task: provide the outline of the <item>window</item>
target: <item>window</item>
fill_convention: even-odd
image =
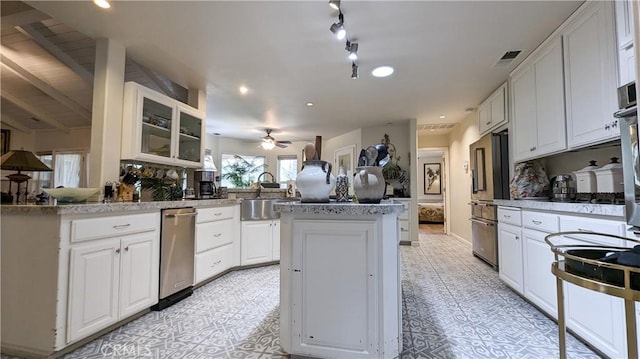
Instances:
[[[88,153],[85,151],[70,151],[58,152],[54,151],[51,153],[38,154],[39,159],[53,170],[52,172],[33,172],[30,187],[30,191],[39,193],[41,188],[53,188],[61,186],[68,187],[86,187],[87,183],[88,171],[87,161]]]
[[[241,155],[223,153],[221,159],[221,186],[232,188],[237,188],[250,187],[253,182],[255,182],[260,174],[265,171],[265,156]]]
[[[295,180],[297,175],[298,169],[298,161],[296,155],[278,155],[277,174],[277,181],[281,184],[281,188],[287,188],[286,183],[289,180]]]

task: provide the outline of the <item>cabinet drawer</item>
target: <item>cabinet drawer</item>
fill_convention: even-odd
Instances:
[[[198,283],[224,271],[232,266],[233,249],[233,245],[229,244],[224,246],[209,250],[205,252],[197,254],[195,257],[195,282]]]
[[[511,224],[517,226],[521,226],[522,222],[521,213],[521,209],[502,207],[498,207],[498,221],[501,223]]]
[[[203,223],[196,224],[196,253],[198,253],[233,242],[233,219],[223,219],[225,220],[214,221]]]
[[[397,202],[403,204],[404,208],[403,212],[401,212],[398,216],[399,219],[402,220],[408,220],[409,218],[409,214],[410,202],[406,201],[401,201],[397,200]]]
[[[202,208],[197,208],[197,220],[196,218],[197,223],[219,220],[224,219],[233,218],[235,206],[230,206],[226,207]]]
[[[76,242],[123,235],[159,230],[160,224],[160,214],[159,213],[153,213],[130,215],[114,216],[99,218],[83,219],[71,220],[71,241]]]
[[[537,230],[551,233],[559,231],[559,219],[558,215],[546,213],[526,211],[522,211],[522,222],[524,227]]]
[[[593,218],[588,218],[569,216],[560,216],[560,225],[561,231],[574,231],[603,233],[621,236],[625,236],[625,223],[621,221],[608,220]],[[628,242],[624,240],[615,238],[595,235],[582,235],[577,234],[571,236],[571,238],[590,243],[607,245],[610,246],[625,246]]]

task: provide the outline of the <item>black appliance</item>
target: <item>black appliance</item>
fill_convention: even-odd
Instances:
[[[472,224],[472,247],[474,255],[484,260],[497,270],[498,264],[497,206],[493,203],[493,199],[509,199],[509,166],[508,135],[507,131],[485,135],[479,140],[470,145],[470,157],[472,164],[472,189],[471,198],[472,216],[470,220]]]
[[[194,172],[195,176],[196,198],[199,199],[210,199],[215,198],[216,194],[215,177],[215,171],[199,170]]]

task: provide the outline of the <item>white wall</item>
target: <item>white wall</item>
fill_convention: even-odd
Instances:
[[[477,123],[477,115],[475,112],[468,115],[465,119],[455,126],[449,136],[450,141],[449,144],[449,189],[447,193],[449,197],[450,213],[454,214],[447,219],[450,226],[450,234],[457,236],[467,241],[471,241],[471,225],[469,219],[471,215],[471,210],[468,204],[471,199],[471,175],[470,170],[464,170],[463,165],[470,162],[469,153],[469,145],[480,138]],[[420,143],[418,147],[426,147],[429,145]]]

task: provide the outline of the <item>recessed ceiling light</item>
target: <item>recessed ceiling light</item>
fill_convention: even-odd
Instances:
[[[241,94],[247,94],[248,92],[248,88],[245,86],[240,86],[239,90]]]
[[[385,77],[389,76],[394,73],[394,69],[392,67],[388,66],[380,66],[372,70],[371,74],[375,77]]]
[[[444,119],[447,117],[444,115],[440,115],[439,117],[440,119]]]
[[[109,3],[107,0],[94,0],[94,3],[101,8],[105,9],[110,8],[110,4]]]
[[[311,102],[307,102],[306,105],[306,106],[311,107],[315,105]]]

